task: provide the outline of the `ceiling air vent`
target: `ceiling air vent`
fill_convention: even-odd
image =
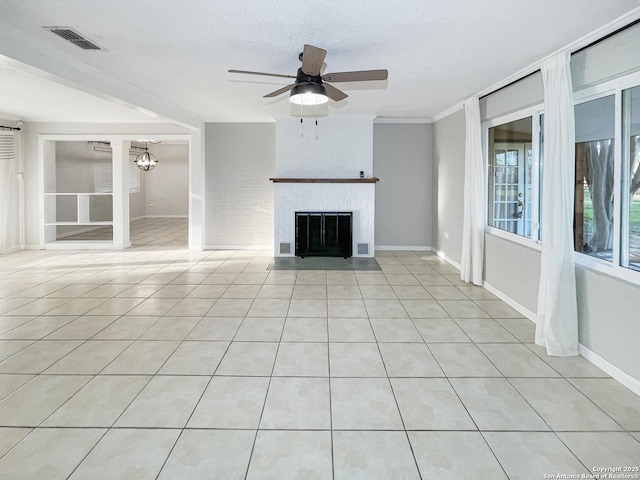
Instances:
[[[70,27],[52,26],[43,27],[43,28],[50,31],[55,34],[67,41],[85,50],[105,50]]]

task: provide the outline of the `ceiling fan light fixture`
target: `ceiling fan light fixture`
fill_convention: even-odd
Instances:
[[[299,105],[320,105],[328,102],[328,98],[324,86],[320,84],[310,83],[305,84],[298,84],[291,89],[290,100],[293,103]]]
[[[148,171],[152,169],[157,165],[158,161],[156,157],[151,153],[146,150],[143,152],[138,154],[135,159],[134,162],[138,168],[144,171]]]

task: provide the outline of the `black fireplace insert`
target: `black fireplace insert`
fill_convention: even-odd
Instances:
[[[295,212],[295,255],[300,257],[313,256],[342,257],[347,258],[352,256],[352,212]]]

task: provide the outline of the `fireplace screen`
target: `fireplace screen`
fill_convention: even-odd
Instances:
[[[352,257],[352,212],[295,212],[295,255],[300,257],[311,256]]]

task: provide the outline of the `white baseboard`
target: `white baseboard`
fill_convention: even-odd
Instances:
[[[390,250],[407,251],[433,251],[433,248],[430,246],[380,246],[376,245],[374,250],[386,251]]]
[[[442,258],[450,264],[460,271],[461,269],[461,265],[453,260],[444,253],[435,249],[431,250],[438,256]]]
[[[44,249],[47,250],[103,250],[120,249],[128,248],[129,246],[116,245],[111,241],[100,241],[96,240],[88,241],[74,241],[70,240],[68,241],[54,242],[46,243]]]
[[[623,385],[638,395],[640,395],[640,380],[632,377],[583,345],[579,344],[579,354]]]
[[[273,252],[274,246],[272,245],[205,245],[205,250],[272,250]]]
[[[139,216],[130,218],[131,222],[140,220],[149,219],[170,218],[188,218],[188,215],[141,215],[143,216]]]
[[[537,321],[537,314],[528,309],[492,285],[484,281],[483,285],[488,291],[513,308],[530,320],[535,324]]]
[[[634,378],[583,345],[579,343],[578,347],[580,355],[594,365],[602,370],[624,386],[640,396],[640,380]],[[535,324],[537,319],[537,315],[520,304],[501,291],[484,281],[484,287],[490,292],[495,295],[510,306],[519,312]]]
[[[21,250],[25,248],[24,247],[20,245],[19,245],[9,248],[3,252],[0,252],[0,255],[7,255]]]

